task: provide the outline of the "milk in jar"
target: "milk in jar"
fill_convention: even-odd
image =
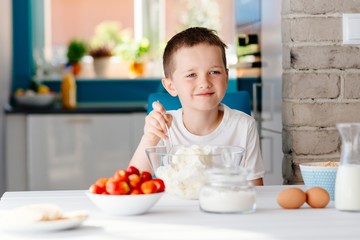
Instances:
[[[335,206],[337,209],[351,211],[360,211],[360,165],[346,165],[342,166],[339,166],[337,173],[337,180],[335,186]],[[357,187],[350,187],[356,183]]]
[[[342,211],[360,211],[360,142],[360,123],[340,123],[336,125],[340,133],[342,142],[341,149],[340,165],[337,172],[335,187],[335,208]]]

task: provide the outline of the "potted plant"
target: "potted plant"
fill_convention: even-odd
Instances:
[[[130,61],[130,73],[131,77],[136,77],[141,76],[143,75],[145,71],[146,61],[146,57],[149,52],[150,48],[150,43],[148,39],[144,38],[139,42],[134,41],[130,41],[126,46],[126,48],[123,53],[123,58],[129,61]]]
[[[83,57],[84,57],[87,51],[87,45],[85,41],[81,39],[74,38],[70,40],[70,41],[67,48],[67,54],[68,64],[72,66],[72,71],[75,76],[76,76],[80,73],[81,69],[81,65],[80,62]]]
[[[121,30],[121,26],[116,22],[109,21],[105,21],[96,26],[95,33],[90,42],[90,46],[89,55],[93,57],[94,61],[94,70],[97,76],[106,76],[108,67],[110,63],[110,59],[114,54],[116,52],[116,48],[121,44],[125,42],[129,38],[128,34],[125,30]]]
[[[89,50],[89,54],[93,59],[93,63],[94,69],[96,76],[101,77],[103,77],[107,75],[108,67],[110,63],[110,59],[113,54],[112,55],[112,51],[110,47],[103,45],[105,46],[102,46],[94,47]]]

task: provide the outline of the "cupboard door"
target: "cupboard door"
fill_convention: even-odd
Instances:
[[[5,134],[6,138],[5,145],[5,167],[6,187],[6,191],[27,191],[27,179],[26,156],[26,116],[23,114],[7,114],[6,117],[6,123]]]
[[[132,141],[131,115],[127,114],[90,114],[83,115],[79,114],[69,115],[50,115],[30,115],[27,120],[28,137],[27,141],[29,190],[44,190],[87,189],[98,177],[110,177],[117,169],[126,167],[131,157]]]
[[[260,137],[261,141],[261,147],[263,159],[265,170],[264,185],[279,185],[283,184],[282,181],[282,167],[281,169],[283,157],[282,148],[281,144],[282,144],[281,140],[282,136],[281,133],[268,129],[268,130],[262,128]]]

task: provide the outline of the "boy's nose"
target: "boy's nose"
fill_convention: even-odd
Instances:
[[[202,89],[206,89],[211,87],[212,86],[211,81],[210,81],[208,76],[203,76],[201,79],[200,86]]]

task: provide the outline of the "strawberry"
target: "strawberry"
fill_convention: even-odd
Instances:
[[[99,178],[95,183],[96,185],[105,189],[106,182],[108,181],[108,178]]]
[[[131,174],[130,176],[129,174],[128,180],[129,178],[129,183],[132,189],[139,189],[141,185],[142,181],[141,182],[141,177],[139,175],[135,174]]]
[[[105,192],[105,188],[99,186],[95,184],[94,184],[90,186],[89,191],[90,193],[97,194],[103,194]]]
[[[141,190],[139,189],[132,189],[130,193],[132,195],[136,195],[143,194]]]
[[[157,187],[152,179],[148,181],[142,183],[140,189],[141,187],[141,191],[145,194],[148,194],[155,193],[157,189]]]
[[[106,186],[106,191],[111,195],[124,195],[129,193],[130,192],[130,188],[127,182],[125,181],[120,181],[113,179],[111,179],[107,181]]]
[[[147,172],[148,171],[143,171],[141,174],[141,181],[144,182],[145,182],[152,179],[152,177],[151,173]]]
[[[164,192],[165,190],[165,185],[162,179],[156,178],[152,180],[152,182],[153,180],[157,188],[156,192]]]
[[[129,175],[134,174],[140,175],[140,171],[135,167],[133,166],[129,166],[126,170],[126,171]]]
[[[129,177],[129,173],[125,170],[118,170],[118,172],[117,170],[113,176],[113,178],[119,181],[122,181],[129,182],[128,175]]]

